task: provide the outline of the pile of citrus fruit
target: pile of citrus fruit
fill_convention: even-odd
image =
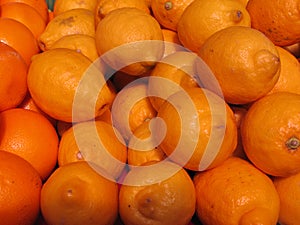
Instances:
[[[212,225],[298,225],[300,218],[300,0],[77,0],[0,0],[0,225]]]

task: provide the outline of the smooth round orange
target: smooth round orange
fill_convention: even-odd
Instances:
[[[81,53],[86,56],[92,61],[94,62],[99,57],[98,54],[95,41],[95,38],[91,36],[83,34],[74,34],[70,35],[67,35],[59,39],[55,42],[53,44],[50,48],[50,49],[59,48],[66,48],[74,50]]]
[[[169,96],[166,101],[162,104],[158,110],[157,116],[164,121],[154,126],[153,131],[157,136],[156,138],[162,140],[159,146],[166,154],[170,159],[187,169],[197,171],[201,171],[212,168],[218,165],[230,156],[236,147],[237,143],[237,129],[235,119],[232,111],[226,102],[217,95],[210,91],[197,87],[179,91]]]
[[[98,0],[84,0],[80,1],[68,0],[55,0],[53,7],[53,9],[54,17],[66,11],[73,9],[81,8],[89,10],[93,12],[95,11],[96,3],[97,5]]]
[[[275,45],[282,46],[286,46],[300,42],[300,26],[299,19],[300,21],[299,0],[279,0],[275,1],[271,0],[262,1],[258,0],[249,0],[246,8],[250,15],[251,19],[251,26],[256,29],[264,33]]]
[[[128,144],[128,155],[127,160],[129,165],[137,166],[141,166],[146,163],[153,161],[159,161],[163,160],[166,156],[164,152],[159,148],[158,149],[158,144],[155,139],[153,133],[151,133],[151,121],[147,120],[137,127],[130,138]]]
[[[107,0],[98,0],[95,9],[95,21],[96,25],[110,12],[116,9],[127,7],[131,7],[136,8],[150,14],[150,10],[148,4],[143,0],[113,0],[115,1]]]
[[[195,0],[173,0],[169,1],[163,0],[152,0],[151,3],[151,8],[153,15],[156,19],[162,26],[162,27],[175,31],[177,30],[177,26],[180,19],[184,11],[190,3],[191,3]]]
[[[62,135],[59,146],[58,161],[59,167],[69,163],[79,161],[87,161],[92,162],[105,170],[115,179],[119,177],[125,165],[127,158],[127,149],[122,138],[111,124],[109,124],[103,121],[96,121],[92,122],[82,122],[74,125],[64,132]]]
[[[39,113],[29,110],[18,108],[17,108],[4,111],[0,113],[0,149],[17,154],[28,161],[36,169],[43,180],[44,180],[49,176],[56,165],[58,148],[58,137],[54,128],[47,118]]]
[[[47,25],[44,31],[40,36],[38,40],[39,47],[43,51],[49,50],[54,43],[61,38],[67,35],[78,34],[83,34],[88,35],[94,37],[95,35],[95,29],[94,16],[93,12],[87,9],[81,8],[74,9],[68,10],[54,17]]]
[[[131,75],[138,76],[144,74],[153,68],[156,62],[162,58],[164,49],[162,32],[159,24],[154,17],[143,11],[133,7],[124,7],[112,11],[99,22],[96,28],[96,45],[98,53],[109,66],[116,70],[120,70]]]
[[[52,225],[60,225],[62,221],[66,224],[81,225],[85,224],[94,225],[113,225],[118,216],[118,185],[107,177],[104,176],[105,173],[99,168],[97,171],[86,162],[74,162],[60,167],[55,170],[43,185],[41,193],[41,212],[47,224]]]
[[[147,84],[139,81],[133,83],[128,86],[125,86],[117,95],[113,103],[111,111],[112,120],[112,124],[116,127],[122,136],[125,140],[127,142],[130,138],[135,129],[145,121],[150,119],[156,116],[156,111],[153,107],[147,94]]]
[[[22,23],[28,28],[29,28],[35,37],[37,39],[44,30],[46,26],[47,23],[37,11],[32,7],[27,4],[19,2],[10,2],[0,6],[0,17],[3,18],[9,18],[14,19]]]
[[[168,29],[162,28],[163,38],[164,38],[165,46],[164,54],[163,58],[168,55],[173,53],[177,51],[184,50],[184,48],[181,43],[178,37],[177,31],[176,33],[175,31]]]
[[[300,65],[297,59],[292,53],[285,49],[279,46],[276,46],[279,55],[281,67],[280,65],[280,71],[279,78],[277,82],[273,88],[268,94],[281,91],[293,92],[292,93],[300,94],[300,86],[298,85],[300,82]]]
[[[166,161],[162,164],[149,164],[157,167],[142,166],[133,168],[126,176],[123,184],[120,188],[119,199],[119,212],[121,220],[126,224],[134,224],[145,225],[149,224],[154,225],[162,225],[171,224],[184,225],[188,224],[194,214],[196,202],[195,189],[192,181],[186,170],[185,170],[174,163]],[[175,168],[176,172],[169,174],[167,174]],[[163,177],[165,173],[167,176]]]
[[[264,34],[259,31],[249,27],[237,26],[233,26],[222,29],[210,36],[203,45],[198,54],[201,59],[209,66],[214,76],[207,76],[200,74],[199,78],[204,87],[214,91],[220,86],[225,100],[229,103],[234,104],[246,104],[255,101],[268,93],[275,85],[279,78],[280,68],[280,58],[276,47]],[[218,83],[214,82],[215,78]]]
[[[280,203],[278,194],[270,178],[247,161],[236,157],[229,158],[220,165],[210,170],[198,173],[194,177],[194,183],[196,191],[197,204],[196,209],[198,218],[203,224],[216,225],[229,225],[270,224],[276,224],[279,214]]]
[[[43,0],[0,0],[0,5],[7,3],[15,2],[27,4],[28,5],[35,9],[41,16],[46,23],[48,22],[48,10],[47,1]]]
[[[234,26],[242,26],[249,27],[251,26],[250,17],[244,5],[236,0],[195,0],[191,3],[190,3],[184,11],[178,23],[177,30],[179,39],[184,46],[194,52],[198,52],[205,41],[214,33],[227,27]]]
[[[49,50],[39,54],[34,57],[28,72],[28,88],[32,98],[39,108],[53,118],[67,122],[76,122],[90,120],[102,114],[112,103],[115,96],[115,92],[111,86],[106,82],[102,73],[87,57],[80,53],[70,49],[64,48],[58,48]],[[92,104],[96,104],[94,108]]]
[[[16,107],[25,97],[27,90],[27,75],[28,67],[24,60],[21,56],[16,50],[9,46],[1,42],[0,43],[0,81],[1,79],[0,88],[0,112],[8,109]]]
[[[300,217],[299,213],[300,207],[298,203],[300,199],[300,192],[299,188],[300,178],[300,173],[295,174],[288,177],[282,178],[277,177],[273,179],[274,184],[280,198],[280,209],[279,218],[278,222],[281,224],[297,224],[300,219]]]
[[[35,222],[39,215],[40,205],[40,194],[42,186],[42,182],[40,177],[36,170],[27,161],[20,157],[15,154],[6,151],[0,150],[0,197],[1,209],[0,211],[1,223],[7,225],[14,225],[18,224],[27,225],[31,225]]]
[[[188,89],[194,87],[199,87],[198,81],[195,79],[196,75],[195,67],[195,63],[197,59],[197,54],[191,52],[179,51],[178,51],[166,56],[160,61],[157,64],[150,74],[149,79],[147,91],[150,101],[154,108],[154,109],[158,110],[165,100],[171,95],[180,90],[184,89]]]
[[[0,18],[0,42],[2,42],[12,47],[13,48],[22,56],[28,66],[31,62],[31,57],[36,54],[40,51],[35,38],[32,32],[25,25],[18,21],[13,19],[7,18]]]
[[[300,164],[300,133],[299,129],[300,115],[300,95],[287,92],[278,92],[266,96],[258,100],[251,105],[243,120],[241,128],[242,141],[245,152],[251,162],[264,172],[273,176],[280,176],[285,177],[300,172],[299,162]]]

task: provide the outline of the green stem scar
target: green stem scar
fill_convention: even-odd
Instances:
[[[286,145],[288,149],[292,150],[296,150],[300,145],[300,141],[299,139],[295,137],[292,137],[286,141]]]
[[[164,6],[166,10],[168,10],[172,9],[173,5],[171,1],[166,1],[168,2],[165,2]]]

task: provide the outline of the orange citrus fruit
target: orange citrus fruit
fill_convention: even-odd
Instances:
[[[46,23],[48,22],[48,12],[47,1],[43,0],[0,0],[0,5],[7,3],[15,2],[27,4],[28,5],[35,9],[41,16]]]
[[[111,86],[106,82],[102,73],[87,57],[80,53],[70,49],[64,48],[58,48],[46,51],[35,56],[30,66],[28,73],[28,86],[31,96],[38,107],[53,118],[67,122],[74,122],[90,120],[102,114],[106,109],[110,107],[115,96],[115,92]],[[91,107],[95,104],[95,108]]]
[[[169,1],[163,0],[152,0],[151,3],[151,8],[153,15],[160,24],[165,28],[175,31],[177,30],[177,26],[180,19],[184,11],[190,3],[191,3],[195,0],[173,0]]]
[[[44,180],[49,176],[56,165],[57,160],[58,144],[59,140],[56,131],[48,119],[39,113],[29,110],[18,108],[6,110],[0,113],[0,149],[17,154],[28,161],[36,169],[43,180]]]
[[[153,107],[147,95],[147,84],[142,82],[137,81],[139,82],[128,85],[130,86],[125,86],[117,95],[113,103],[111,111],[112,121],[113,124],[118,130],[127,143],[135,129],[145,121],[150,119],[156,116],[156,111]]]
[[[38,46],[37,43],[36,39],[30,29],[26,27],[27,26],[18,21],[10,18],[0,18],[0,42],[2,42],[12,47],[13,48],[22,56],[28,66],[31,62],[31,58],[40,51]]]
[[[71,35],[67,35],[54,42],[50,49],[59,48],[66,48],[74,50],[81,53],[86,56],[92,61],[94,61],[99,57],[98,54],[96,47],[95,38],[91,36],[84,34],[73,34]]]
[[[258,0],[249,0],[246,8],[250,15],[251,19],[251,26],[256,29],[264,33],[275,45],[282,46],[286,46],[294,44],[300,42],[300,25],[299,21],[300,19],[299,0],[275,0],[277,1],[269,0],[262,1]]]
[[[68,10],[54,17],[47,25],[44,31],[40,36],[38,40],[39,45],[41,50],[45,51],[50,49],[54,42],[67,35],[78,34],[84,34],[89,35],[93,37],[95,36],[95,29],[94,16],[93,12],[87,9],[81,8],[74,9]]]
[[[298,203],[300,199],[300,192],[299,187],[300,177],[300,173],[299,173],[283,178],[278,177],[274,178],[273,181],[276,189],[279,195],[280,201],[280,209],[279,218],[278,222],[281,224],[297,224],[300,219],[299,210],[299,206],[300,207]]]
[[[187,169],[196,171],[200,171],[212,168],[218,165],[230,156],[236,147],[237,143],[237,128],[233,112],[225,101],[217,95],[210,91],[197,87],[179,91],[169,96],[166,101],[162,104],[158,110],[157,116],[164,121],[159,123],[154,126],[153,131],[156,135],[157,140],[162,140],[159,146],[166,154],[170,159]]]
[[[131,7],[136,8],[150,14],[150,10],[148,5],[147,5],[146,1],[142,0],[113,0],[115,1],[107,0],[98,0],[95,9],[95,21],[96,25],[98,24],[100,20],[101,20],[110,12],[116,9],[127,7]]]
[[[150,120],[144,121],[141,125],[136,128],[129,140],[128,147],[128,164],[131,165],[136,166],[140,166],[146,163],[153,161],[160,161],[164,159],[166,157],[164,152],[159,148],[154,138],[153,134],[151,134],[151,124]]]
[[[225,98],[228,103],[237,104],[246,104],[254,101],[266,95],[275,85],[279,78],[280,68],[280,58],[276,47],[264,34],[259,31],[249,27],[237,26],[233,26],[222,29],[210,36],[203,45],[198,54],[203,61],[209,66],[212,71],[214,76],[208,76],[200,75],[199,78],[205,88],[215,91],[219,84]],[[218,83],[213,82],[215,78]]]
[[[37,39],[44,30],[47,24],[47,23],[38,12],[37,10],[27,4],[19,2],[9,2],[0,6],[1,13],[0,17],[3,18],[9,18],[14,19],[22,23],[28,28],[30,29],[36,39]]]
[[[162,28],[163,40],[164,38],[165,46],[164,54],[163,58],[168,55],[173,53],[177,51],[183,50],[184,48],[181,43],[178,36],[177,32],[169,29]]]
[[[205,41],[209,37],[214,33],[224,28],[232,26],[242,26],[249,27],[251,26],[250,17],[244,5],[236,0],[194,0],[187,6],[179,20],[177,28],[179,39],[184,46],[194,52],[198,52]]]
[[[191,219],[195,211],[195,189],[192,181],[186,170],[185,170],[174,163],[165,161],[163,164],[150,164],[158,167],[152,168],[148,166],[137,167],[132,169],[126,176],[123,185],[121,185],[119,197],[119,211],[121,219],[125,224],[135,224],[144,225],[148,224],[155,225],[162,225],[169,224],[186,225]],[[174,170],[172,174],[169,173]]]
[[[156,62],[163,56],[164,46],[162,42],[163,40],[163,35],[159,24],[154,17],[143,11],[133,7],[124,7],[112,11],[99,22],[96,28],[96,45],[98,53],[101,56],[105,54],[103,57],[105,62],[115,70],[121,70],[126,73],[138,76],[143,74],[152,69]]]
[[[40,205],[40,194],[42,186],[42,182],[40,177],[36,170],[27,161],[15,154],[6,151],[0,150],[0,197],[1,209],[0,211],[1,223],[7,225],[14,225],[18,224],[27,225],[31,225],[35,222],[39,215]]]
[[[218,225],[229,225],[268,224],[276,224],[278,219],[280,206],[278,194],[270,178],[247,161],[236,157],[231,157],[226,160],[220,165],[210,170],[197,173],[194,177],[194,183],[196,191],[197,203],[196,209],[198,218],[203,224]]]
[[[300,120],[300,95],[288,92],[278,92],[266,96],[258,100],[251,105],[241,124],[241,129],[242,141],[245,152],[250,161],[260,169],[266,173],[275,176],[280,176],[285,177],[300,172],[299,162],[300,164],[300,132],[298,128]]]
[[[157,110],[170,95],[182,89],[188,89],[194,87],[199,87],[196,77],[195,64],[197,58],[197,54],[190,52],[181,51],[177,51],[173,53],[166,56],[156,64],[149,77],[147,92],[149,96],[152,106]]]
[[[86,224],[93,225],[113,225],[118,213],[118,187],[116,183],[108,179],[103,171],[100,174],[100,169],[95,170],[86,162],[74,162],[58,168],[54,171],[44,184],[41,191],[41,212],[47,224],[54,225],[58,225],[63,223],[67,224],[80,225]]]
[[[27,75],[28,67],[22,57],[16,50],[9,46],[1,42],[0,43],[0,81],[1,79],[0,88],[0,112],[10,108],[14,108],[15,107],[22,102],[25,97],[27,90]]]
[[[127,149],[121,137],[111,125],[103,121],[82,122],[74,125],[65,131],[62,135],[60,142],[58,156],[58,161],[59,167],[69,163],[77,161],[90,161],[103,168],[109,174],[116,179],[119,177],[125,165],[127,158]]]
[[[51,117],[40,109],[33,100],[28,91],[25,97],[22,102],[18,105],[18,108],[26,109],[27,110],[31,110],[40,113],[44,116],[50,121],[53,126],[56,126],[57,121],[53,118]]]
[[[79,1],[69,0],[56,0],[54,1],[53,10],[54,17],[55,17],[61,13],[62,13],[69,10],[80,8],[86,9],[91,11],[94,12],[98,0],[83,0]]]
[[[285,49],[279,46],[276,46],[279,55],[281,67],[280,65],[280,71],[279,78],[277,82],[273,88],[268,94],[281,91],[293,92],[292,93],[300,94],[300,86],[298,85],[300,82],[300,65],[297,59],[292,53]]]

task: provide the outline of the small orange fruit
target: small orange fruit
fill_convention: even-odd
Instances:
[[[125,86],[117,95],[113,103],[111,111],[112,119],[112,123],[118,130],[127,143],[135,129],[145,121],[150,119],[156,116],[156,111],[153,107],[147,95],[147,84],[141,81],[136,81],[138,82],[133,83],[128,86]]]
[[[40,51],[35,38],[32,32],[25,25],[18,21],[10,18],[0,18],[0,42],[2,42],[12,47],[13,48],[22,56],[28,66],[31,62],[31,57],[36,54]]]
[[[237,143],[237,129],[235,119],[232,111],[225,101],[217,95],[210,91],[197,87],[179,91],[169,96],[165,102],[159,108],[157,115],[164,122],[156,123],[153,130],[157,140],[162,140],[159,146],[166,154],[170,159],[187,169],[196,171],[200,171],[212,168],[218,165],[230,156],[236,147]]]
[[[271,179],[265,174],[259,170],[247,161],[236,157],[230,157],[220,165],[210,170],[197,173],[194,177],[194,183],[196,191],[197,204],[196,209],[198,218],[203,224],[216,225],[229,225],[268,224],[276,224],[279,214],[279,197]]]
[[[101,171],[101,169],[95,170],[96,167],[91,167],[91,165],[86,162],[81,161],[68,164],[58,168],[54,171],[44,184],[41,193],[41,212],[47,224],[52,225],[59,225],[63,223],[67,224],[80,225],[86,224],[91,225],[113,225],[118,216],[118,184],[110,180],[108,176],[104,176],[105,172]]]
[[[89,58],[93,62],[99,57],[98,54],[96,47],[95,38],[91,36],[84,34],[74,34],[70,35],[67,35],[54,42],[50,49],[59,48],[66,48],[74,50],[81,53]]]
[[[41,16],[46,23],[48,22],[48,12],[47,1],[43,0],[0,0],[0,5],[7,3],[15,2],[27,4],[28,5],[35,9]]]
[[[232,26],[223,29],[210,36],[203,45],[198,54],[203,61],[209,66],[214,76],[208,76],[200,75],[199,78],[204,87],[213,91],[220,86],[226,101],[232,104],[246,104],[254,101],[266,95],[275,85],[279,78],[280,68],[280,58],[276,47],[264,34],[259,31],[249,27],[237,26]],[[217,84],[212,81],[217,80]]]
[[[124,7],[112,11],[99,22],[96,28],[96,45],[98,53],[108,65],[117,71],[121,70],[126,73],[137,76],[141,75],[152,69],[156,62],[162,58],[164,49],[163,36],[159,23],[149,14],[137,8],[131,7]]]
[[[3,18],[9,18],[14,19],[22,23],[28,28],[29,28],[35,37],[37,39],[44,30],[46,26],[47,23],[38,12],[37,10],[27,4],[19,2],[10,2],[0,6],[0,10],[1,12],[0,17]]]
[[[176,164],[171,162],[166,161],[162,163],[151,164],[147,166],[137,167],[133,168],[126,176],[123,184],[120,189],[119,200],[119,211],[121,219],[125,224],[134,224],[145,225],[149,224],[154,225],[164,225],[169,224],[186,225],[191,219],[194,214],[196,201],[195,196],[195,189],[192,181],[187,172]]]
[[[196,78],[195,63],[197,59],[197,54],[192,52],[178,51],[164,57],[164,58],[156,64],[149,77],[147,92],[149,96],[151,103],[156,110],[158,110],[165,100],[172,94],[183,89],[188,89],[194,87],[199,87]]]
[[[55,0],[54,2],[53,9],[54,17],[66,11],[74,9],[81,8],[89,10],[93,12],[94,12],[98,0],[83,0],[79,1],[69,0]]]
[[[163,40],[164,38],[165,46],[164,54],[163,58],[168,55],[173,53],[177,51],[184,50],[184,48],[181,43],[178,37],[177,31],[176,33],[175,31],[168,29],[162,28]]]
[[[47,178],[55,167],[57,162],[58,142],[58,137],[54,128],[47,118],[39,113],[29,110],[18,108],[17,108],[4,111],[0,113],[0,149],[17,154],[28,161],[36,169],[43,180]]]
[[[279,218],[278,222],[281,224],[297,224],[300,219],[299,211],[300,209],[299,203],[300,199],[300,191],[299,187],[300,179],[300,173],[297,173],[297,174],[289,176],[284,178],[276,177],[273,180],[276,189],[279,195],[280,199],[280,209]]]
[[[4,44],[5,43],[0,42],[0,81],[1,79],[0,88],[0,112],[8,109],[16,107],[25,97],[27,90],[27,75],[28,67],[25,62],[21,55],[14,49],[8,45]]]
[[[68,10],[54,17],[47,25],[44,31],[40,36],[38,40],[39,45],[41,50],[45,51],[50,49],[54,42],[67,35],[78,34],[82,34],[89,35],[93,37],[95,36],[95,29],[94,16],[93,12],[87,9],[81,8],[76,9]]]
[[[86,56],[73,50],[65,48],[59,48],[46,51],[35,56],[30,66],[28,73],[28,88],[33,99],[39,108],[55,119],[67,122],[76,122],[90,120],[102,114],[106,109],[110,107],[115,96],[115,92],[111,86],[106,82],[102,73]]]
[[[129,140],[128,147],[128,164],[131,165],[136,166],[140,166],[146,163],[153,161],[159,161],[163,160],[166,156],[164,152],[159,148],[154,137],[151,133],[151,120],[144,121],[141,125],[136,128]]]
[[[31,225],[35,222],[39,215],[40,205],[40,194],[42,186],[42,182],[40,177],[36,170],[27,161],[15,154],[6,151],[0,150],[0,197],[0,202],[1,208],[0,212],[1,224],[10,225],[22,224],[23,225]]]
[[[298,0],[275,0],[277,1],[269,0],[262,1],[258,0],[249,0],[246,8],[250,15],[251,19],[251,26],[256,29],[264,33],[275,45],[282,46],[286,46],[298,43],[300,42],[300,26],[299,21],[300,19],[299,2]]]
[[[277,82],[273,88],[268,94],[281,91],[293,92],[292,93],[300,94],[300,65],[297,59],[292,53],[285,49],[279,46],[276,46],[279,55],[281,67],[280,66],[280,71],[279,78]]]
[[[241,131],[243,147],[247,156],[251,162],[264,172],[273,176],[280,176],[285,177],[300,172],[300,132],[298,128],[300,120],[300,95],[288,92],[278,92],[266,96],[258,100],[251,105],[241,124]]]
[[[59,144],[58,161],[59,167],[69,163],[77,161],[90,161],[107,171],[113,178],[117,179],[124,168],[127,158],[127,149],[122,138],[118,133],[118,131],[109,124],[103,121],[91,121],[87,122],[83,122],[75,124],[63,133]]]
[[[116,9],[127,7],[131,7],[136,8],[143,11],[148,14],[150,14],[150,10],[148,5],[147,5],[146,1],[142,0],[113,0],[115,1],[107,0],[98,0],[95,9],[95,21],[96,25],[98,24],[100,20],[101,20],[110,12]]]
[[[164,0],[152,0],[151,3],[151,7],[153,14],[153,15],[160,24],[165,28],[175,31],[177,30],[177,26],[180,19],[184,11],[190,3],[191,3],[195,0],[172,0],[168,1]]]
[[[184,46],[192,51],[197,53],[200,49],[203,44],[209,36],[218,31],[224,28],[232,26],[242,26],[249,27],[251,26],[250,17],[244,5],[236,0],[193,0],[187,7],[184,11],[178,23],[177,30],[179,39]]]

